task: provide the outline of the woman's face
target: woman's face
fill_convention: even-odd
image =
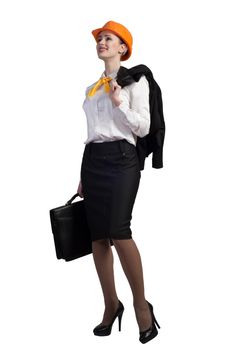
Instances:
[[[119,53],[126,52],[127,48],[126,44],[121,44],[120,41],[119,37],[109,31],[103,31],[101,32],[100,32],[97,38],[97,43],[96,47],[98,56],[99,58],[104,60],[110,58],[112,58],[118,56],[120,60],[121,54]]]

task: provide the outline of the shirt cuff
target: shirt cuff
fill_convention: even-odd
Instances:
[[[117,105],[116,108],[123,112],[125,115],[126,113],[129,108],[128,107],[124,102],[123,100],[118,107]]]
[[[119,106],[116,106],[116,110],[118,118],[128,127],[130,128],[133,133],[137,134],[137,133],[139,129],[139,121],[138,112],[133,111],[131,110],[126,102],[122,101]]]

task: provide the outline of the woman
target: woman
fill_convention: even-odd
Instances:
[[[120,332],[121,328],[121,321],[124,309],[122,302],[118,299],[114,279],[112,245],[113,244],[118,254],[122,266],[130,285],[133,296],[133,304],[140,335],[139,339],[143,344],[154,338],[158,333],[157,327],[160,328],[153,313],[153,306],[145,299],[143,273],[141,258],[136,244],[132,238],[130,224],[132,216],[132,211],[139,185],[141,174],[135,145],[137,136],[142,137],[149,133],[150,123],[149,92],[149,84],[144,74],[139,81],[121,89],[115,79],[121,66],[120,61],[126,60],[131,56],[132,48],[132,35],[125,26],[113,21],[109,21],[103,27],[93,30],[92,33],[95,39],[98,58],[104,61],[105,69],[99,81],[86,88],[86,96],[83,107],[86,114],[88,135],[82,161],[80,182],[77,191],[85,200],[86,215],[92,236],[92,247],[94,260],[104,297],[105,309],[102,321],[93,331],[95,335],[104,336],[110,334],[114,321],[118,316]]]

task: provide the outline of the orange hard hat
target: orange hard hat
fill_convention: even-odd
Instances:
[[[92,33],[96,41],[97,41],[97,37],[100,32],[106,30],[113,32],[116,35],[121,39],[122,39],[125,44],[127,45],[128,49],[127,53],[123,56],[121,56],[121,61],[127,60],[131,55],[132,51],[132,47],[133,39],[131,34],[127,28],[121,24],[113,21],[108,21],[103,27],[93,30]]]

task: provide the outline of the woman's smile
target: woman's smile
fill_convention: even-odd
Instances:
[[[98,51],[101,52],[108,50],[109,49],[103,48],[99,48]]]

